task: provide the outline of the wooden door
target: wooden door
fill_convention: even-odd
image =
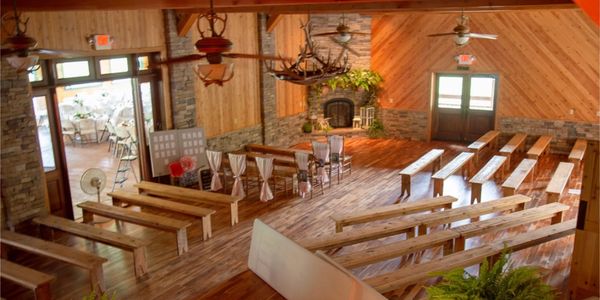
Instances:
[[[60,124],[56,102],[51,96],[52,95],[48,89],[37,89],[32,91],[32,98],[38,131],[38,139],[42,156],[42,162],[45,174],[45,178],[48,195],[50,213],[59,216],[71,219],[74,219],[65,157],[63,152],[64,147],[60,130]]]
[[[488,74],[436,74],[433,127],[434,128],[433,139],[461,142],[472,142],[488,131],[494,129],[497,88],[497,76]]]
[[[348,127],[352,127],[352,119],[354,114],[353,109],[353,103],[349,101],[343,100],[338,100],[334,99],[327,104],[326,108],[325,117],[329,119],[329,123],[333,128]]]
[[[140,172],[141,178],[145,180],[152,180],[149,144],[149,134],[154,131],[162,129],[162,116],[160,106],[160,94],[158,91],[160,83],[155,75],[139,76],[135,81],[137,87],[134,91],[137,131],[139,152]]]

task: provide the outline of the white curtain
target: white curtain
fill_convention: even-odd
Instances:
[[[255,157],[256,163],[260,174],[263,181],[261,188],[260,195],[260,200],[264,202],[268,201],[274,198],[271,190],[268,184],[268,180],[269,180],[272,174],[273,168],[273,157]]]
[[[234,178],[234,182],[231,195],[234,196],[238,196],[245,197],[245,194],[243,184],[241,177],[244,173],[246,169],[246,154],[235,154],[229,153],[228,156],[231,169]]]
[[[313,154],[317,161],[317,176],[319,180],[323,183],[329,182],[328,174],[324,167],[326,162],[328,162],[329,154],[329,148],[327,143],[321,143],[313,141],[312,144],[313,150]]]
[[[301,197],[304,198],[311,190],[311,186],[310,181],[308,175],[308,166],[309,154],[301,152],[295,152],[295,156],[296,162],[298,169],[298,190]]]
[[[211,191],[217,191],[222,188],[222,184],[219,175],[219,171],[221,166],[222,156],[222,152],[217,151],[207,150],[206,153],[211,171],[212,171],[211,187]]]

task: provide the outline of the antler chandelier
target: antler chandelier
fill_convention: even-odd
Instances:
[[[342,49],[336,58],[332,60],[330,51],[326,58],[321,56],[317,53],[318,45],[312,40],[310,20],[301,26],[305,34],[305,44],[301,49],[295,62],[291,64],[282,60],[281,70],[276,70],[273,62],[265,65],[269,73],[279,80],[284,80],[295,84],[306,85],[311,85],[321,83],[337,76],[347,73],[350,69],[350,64],[348,64],[348,57],[346,49]]]

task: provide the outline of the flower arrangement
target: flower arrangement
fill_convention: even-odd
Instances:
[[[177,161],[172,162],[167,166],[169,167],[170,175],[173,177],[181,177],[187,172],[196,169],[197,162],[195,157],[187,156],[183,156]]]

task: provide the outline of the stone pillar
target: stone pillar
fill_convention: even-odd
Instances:
[[[0,64],[1,72],[0,113],[1,127],[0,174],[2,202],[6,220],[2,220],[2,227],[13,227],[24,221],[36,216],[48,213],[45,204],[45,185],[38,138],[37,133],[37,126],[32,102],[30,85],[26,73],[17,73],[3,58]]]
[[[172,106],[174,128],[178,129],[196,127],[196,102],[194,85],[196,76],[192,68],[192,64],[181,63],[169,65],[169,77]],[[177,57],[186,55],[195,54],[194,47],[194,43],[189,36],[181,37],[177,35],[177,16],[173,10],[164,10],[165,33],[167,48],[167,53],[169,58]]]

